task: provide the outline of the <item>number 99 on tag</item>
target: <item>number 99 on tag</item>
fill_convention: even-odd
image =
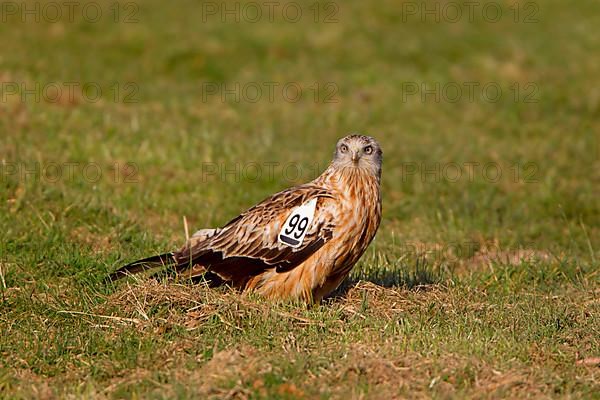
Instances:
[[[317,198],[315,198],[305,203],[293,211],[286,220],[283,227],[279,233],[278,238],[279,242],[288,246],[296,248],[301,246],[304,238],[313,219],[316,207]]]

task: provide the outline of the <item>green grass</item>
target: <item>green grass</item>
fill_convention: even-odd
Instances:
[[[220,15],[203,17],[201,3],[183,0],[174,5],[154,0],[140,3],[136,23],[114,23],[113,2],[99,2],[105,16],[93,24],[76,17],[74,22],[22,21],[10,15],[0,23],[0,79],[3,83],[0,111],[0,398],[102,397],[116,398],[229,397],[240,398],[549,397],[598,398],[600,379],[596,358],[600,356],[600,197],[599,8],[592,0],[573,3],[551,0],[540,3],[536,24],[515,23],[507,5],[499,23],[465,17],[455,24],[403,16],[401,2],[338,2],[337,23],[314,23],[313,3],[302,3],[305,17],[295,24],[283,19],[221,23]],[[315,307],[273,303],[227,290],[174,282],[137,281],[107,287],[102,278],[126,261],[176,247],[184,240],[183,216],[193,230],[220,225],[273,192],[310,179],[328,164],[336,139],[355,130],[378,138],[384,150],[383,190],[384,218],[376,239],[335,298]],[[407,83],[443,84],[496,83],[504,90],[499,102],[463,97],[455,103],[406,94]],[[274,101],[222,101],[220,94],[207,96],[203,85],[297,84],[304,90],[299,102],[285,101],[276,89]],[[10,94],[10,84],[45,87],[53,82],[95,83],[104,90],[99,102],[88,101],[77,89],[75,99],[35,101],[34,95]],[[463,176],[455,181],[452,169],[437,178],[422,171],[463,166]],[[481,172],[487,162],[502,170],[497,182]],[[247,168],[257,162],[263,173],[226,173],[226,168]],[[524,102],[528,83],[536,90],[535,103]],[[57,180],[48,170],[55,162],[64,168]],[[510,88],[517,82],[521,88],[516,102]],[[464,166],[477,162],[472,180]],[[65,163],[76,163],[71,177],[66,174]],[[333,87],[335,102],[324,102]]]

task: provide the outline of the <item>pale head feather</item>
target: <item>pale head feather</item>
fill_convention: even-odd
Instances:
[[[368,136],[357,134],[351,134],[339,140],[337,143],[332,162],[330,167],[340,170],[346,170],[348,173],[358,169],[360,172],[367,173],[380,178],[382,165],[383,155],[380,145],[374,138]]]

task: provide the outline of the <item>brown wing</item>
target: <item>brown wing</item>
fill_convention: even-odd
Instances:
[[[315,185],[306,184],[280,192],[263,201],[231,221],[212,237],[202,242],[190,243],[174,254],[180,272],[193,266],[191,276],[206,272],[214,273],[226,281],[232,281],[235,286],[242,285],[250,278],[267,269],[275,267],[280,272],[289,270],[300,264],[324,245],[332,237],[338,210],[336,206],[335,195],[326,189]],[[317,202],[314,216],[300,247],[294,248],[278,242],[278,235],[291,212],[297,207],[316,197]]]

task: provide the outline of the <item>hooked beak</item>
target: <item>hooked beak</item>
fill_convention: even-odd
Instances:
[[[355,165],[356,164],[357,164],[360,158],[360,155],[358,151],[354,151],[356,152],[352,152],[352,156],[351,159]]]

